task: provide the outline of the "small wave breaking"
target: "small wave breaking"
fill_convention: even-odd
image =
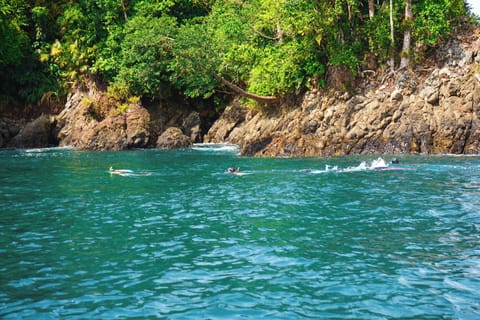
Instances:
[[[334,172],[334,173],[339,172],[357,172],[364,171],[393,170],[397,170],[402,168],[396,167],[390,167],[389,164],[382,158],[380,157],[370,162],[363,161],[357,166],[350,166],[345,168],[341,168],[337,165],[328,165],[330,164],[325,165],[325,169],[323,170],[308,169],[307,172],[315,174],[320,174]]]
[[[193,144],[192,149],[197,151],[212,152],[222,152],[235,153],[239,153],[240,149],[238,145],[225,143],[197,143]]]

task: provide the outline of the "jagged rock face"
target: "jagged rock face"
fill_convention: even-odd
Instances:
[[[18,134],[25,125],[22,121],[16,121],[11,119],[5,118],[0,118],[0,148],[7,147],[8,143]]]
[[[232,105],[227,106],[222,115],[213,125],[205,136],[204,139],[205,142],[210,142],[217,143],[222,142],[228,138],[233,130],[240,124],[244,123],[247,112],[247,110],[243,109],[240,104],[238,100],[231,104]]]
[[[52,137],[53,119],[49,116],[43,115],[32,121],[27,124],[8,142],[7,146],[11,148],[24,148],[43,147],[47,147],[52,145],[53,135]]]
[[[390,78],[375,77],[360,84],[357,96],[347,93],[324,94],[320,91],[308,91],[300,102],[256,111],[242,108],[239,100],[235,100],[223,113],[203,138],[205,142],[228,142],[238,144],[245,155],[264,156],[313,156],[361,153],[431,153],[480,154],[480,38],[478,29],[468,42],[452,40],[438,50],[437,66],[425,70],[421,66],[412,74],[405,70]],[[139,105],[130,105],[125,112],[99,115],[92,112],[92,105],[87,102],[105,99],[105,92],[98,91],[95,85],[89,85],[84,90],[78,89],[69,94],[64,110],[56,117],[41,117],[26,125],[22,123],[0,118],[0,147],[47,147],[57,140],[60,146],[69,146],[89,150],[118,150],[156,146],[160,148],[184,148],[202,140],[202,119],[198,113],[187,108],[181,108],[178,104],[149,106],[148,110]],[[331,80],[335,80],[341,72],[331,73]]]
[[[158,138],[157,142],[156,147],[162,149],[181,149],[190,147],[192,144],[191,138],[185,135],[180,128],[170,127]]]
[[[89,91],[75,90],[68,98],[64,109],[57,117],[57,135],[61,146],[70,146],[86,150],[121,150],[135,148],[155,147],[164,148],[182,148],[189,147],[194,142],[200,142],[202,134],[201,129],[201,119],[199,113],[173,105],[166,105],[158,104],[147,109],[139,105],[130,106],[124,113],[108,115],[99,119],[92,111],[93,107],[89,101],[102,98],[105,93],[90,89]],[[181,128],[179,134],[167,129],[171,127]]]
[[[311,156],[374,153],[391,153],[476,154],[480,153],[480,39],[472,45],[471,49],[462,51],[458,44],[450,52],[454,53],[442,67],[434,68],[424,76],[423,82],[417,83],[416,75],[401,74],[393,86],[382,86],[363,95],[325,95],[318,91],[307,92],[300,106],[288,108],[284,106],[277,113],[259,112],[242,109],[237,101],[228,107],[205,137],[206,142],[229,142],[239,144],[244,155],[265,156]]]
[[[150,114],[151,121],[150,123],[151,145],[154,146],[157,139],[164,131],[171,127],[176,127],[182,129],[182,132],[191,138],[192,142],[200,142],[202,138],[201,128],[201,118],[197,111],[192,111],[188,108],[177,103],[171,104],[162,101],[154,106],[149,106],[148,110]]]
[[[224,125],[223,129],[216,126],[214,132],[209,132],[207,141],[214,142],[226,141],[239,144],[246,155],[265,156],[308,156],[377,153],[446,153],[465,154],[480,153],[480,82],[467,74],[466,78],[447,81],[438,86],[433,95],[437,95],[438,99],[431,99],[427,96],[416,95],[387,97],[378,94],[371,98],[363,96],[355,96],[347,101],[322,96],[319,92],[311,92],[306,95],[301,107],[285,111],[275,116],[268,116],[250,111],[243,111],[246,116],[244,122],[239,122],[241,118],[222,117],[218,123]],[[232,110],[228,110],[228,115],[233,114]],[[239,109],[236,114],[242,114]]]
[[[201,118],[198,112],[194,111],[187,116],[187,117],[183,119],[182,127],[184,128],[183,130],[185,134],[185,135],[189,137],[191,142],[201,142]]]
[[[77,90],[68,99],[65,108],[57,117],[58,138],[60,142],[60,146],[71,146],[79,149],[92,150],[122,150],[137,147],[139,148],[148,146],[150,136],[149,126],[150,122],[150,115],[146,109],[138,105],[129,107],[124,113],[110,115],[100,120],[95,119],[92,115],[89,104],[82,101],[87,93]]]
[[[76,89],[69,94],[64,108],[61,113],[56,116],[42,116],[27,124],[5,118],[0,118],[0,147],[26,148],[35,147],[45,147],[54,145],[74,147],[81,150],[122,150],[134,148],[142,148],[155,146],[158,137],[169,127],[179,127],[182,133],[178,137],[174,135],[174,142],[161,143],[160,147],[182,148],[190,146],[194,142],[200,142],[202,134],[201,128],[202,122],[199,113],[176,105],[169,106],[160,104],[152,107],[148,110],[139,104],[130,104],[122,113],[113,107],[101,103],[108,101],[104,92],[99,90],[92,82],[82,87]],[[104,110],[104,106],[112,108]]]

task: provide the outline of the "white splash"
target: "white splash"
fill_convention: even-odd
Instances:
[[[239,153],[240,149],[238,145],[225,143],[194,143],[192,147],[193,150],[201,151],[214,152],[230,152]]]
[[[371,169],[376,169],[387,168],[388,166],[388,165],[383,158],[379,157],[378,159],[372,161],[370,168]]]
[[[337,172],[358,172],[372,170],[381,170],[389,167],[388,163],[382,158],[380,157],[370,162],[363,161],[357,166],[352,166],[344,168],[339,168],[338,165],[328,165],[330,164],[325,165],[325,170],[314,170],[310,169],[306,171],[314,174],[326,173]]]

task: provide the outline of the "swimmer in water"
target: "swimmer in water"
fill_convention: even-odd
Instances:
[[[109,170],[110,173],[115,174],[121,174],[130,173],[134,172],[132,170],[124,169],[113,169],[113,167],[110,167]]]
[[[399,164],[399,160],[397,158],[393,158],[391,161],[392,164]]]
[[[240,171],[240,167],[239,166],[236,170],[234,167],[229,167],[227,171],[227,172],[232,174],[236,173]]]

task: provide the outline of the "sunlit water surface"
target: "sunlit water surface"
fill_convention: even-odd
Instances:
[[[361,156],[295,159],[263,159],[240,157],[233,146],[197,145],[193,150],[177,151],[144,150],[124,152],[80,152],[69,149],[0,150],[0,319],[102,319],[123,318],[216,319],[480,319],[480,157],[428,156],[401,156],[399,165],[388,167],[405,170],[375,170],[378,156]],[[224,174],[228,166],[240,166],[244,175]],[[127,170],[116,173],[109,172],[110,167]],[[392,158],[384,155],[385,163]]]

